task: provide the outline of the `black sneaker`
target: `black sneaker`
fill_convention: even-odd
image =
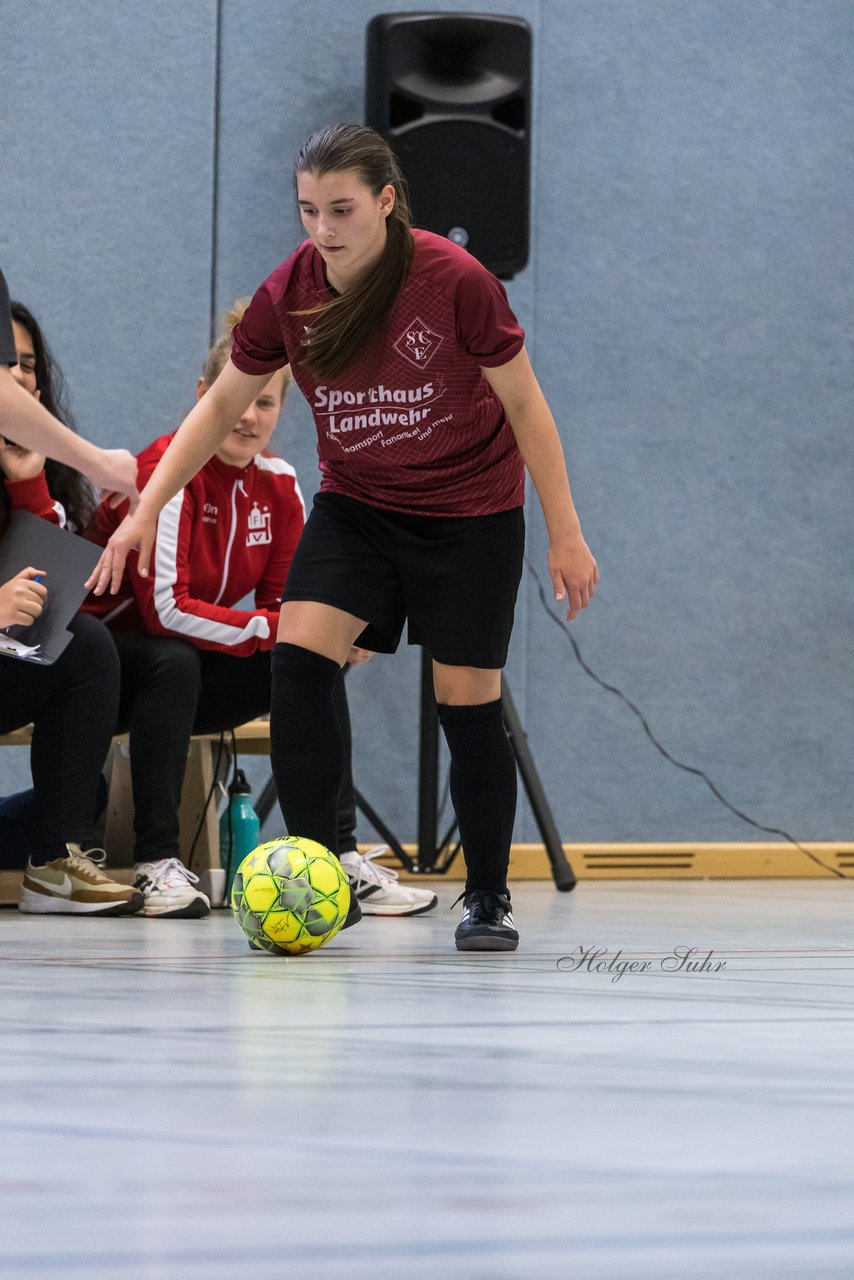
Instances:
[[[346,919],[344,923],[341,927],[342,932],[357,923],[362,919],[362,912],[360,904],[355,891],[351,883],[350,905]]]
[[[518,949],[519,937],[513,919],[509,894],[486,890],[465,891],[461,898],[465,902],[462,918],[455,932],[456,949],[463,951],[510,951]]]

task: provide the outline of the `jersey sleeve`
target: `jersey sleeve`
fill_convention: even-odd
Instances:
[[[191,596],[189,585],[189,563],[191,554],[196,498],[189,485],[168,502],[160,514],[149,576],[139,576],[136,561],[129,562],[126,573],[146,630],[151,634],[184,639],[198,648],[223,652],[236,656],[246,656],[260,650],[271,649],[275,641],[279,609],[242,610],[220,606]]]
[[[238,325],[232,330],[232,361],[242,372],[253,375],[271,374],[288,363],[289,359],[275,308],[271,280],[267,279],[257,290]]]
[[[0,365],[13,366],[18,363],[11,320],[10,301],[8,289],[5,278],[0,270]]]
[[[503,285],[479,263],[472,259],[459,279],[456,296],[457,339],[461,347],[483,367],[498,367],[507,363],[518,354],[524,344],[524,332],[510,306]]]
[[[66,526],[66,513],[62,504],[52,498],[48,487],[45,473],[43,469],[37,476],[29,479],[16,480],[6,479],[5,486],[13,510],[25,510],[63,528]]]

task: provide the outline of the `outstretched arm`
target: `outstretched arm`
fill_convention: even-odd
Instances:
[[[549,538],[548,564],[556,602],[568,598],[567,620],[573,620],[589,603],[599,579],[598,567],[583,537],[579,520],[572,500],[563,450],[553,417],[523,348],[510,362],[497,368],[482,368],[482,373],[504,407],[523,458],[530,473],[542,506]]]
[[[259,376],[244,374],[229,360],[210,389],[196,404],[184,421],[158,464],[144,490],[136,511],[128,515],[109,540],[95,569],[86,584],[98,596],[108,589],[114,593],[119,589],[128,555],[131,550],[138,549],[138,573],[147,577],[158,517],[165,504],[178,493],[213,455],[249,405],[260,393],[270,380],[269,372]]]
[[[127,450],[105,450],[80,437],[53,417],[39,402],[18,384],[7,366],[0,365],[0,435],[29,450],[52,458],[71,467],[87,476],[95,486],[108,494],[116,494],[130,498],[132,504],[136,503],[136,460]]]

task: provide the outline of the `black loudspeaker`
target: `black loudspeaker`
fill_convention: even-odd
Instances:
[[[386,138],[396,152],[411,193],[414,224],[460,243],[497,276],[506,280],[524,267],[528,259],[530,146],[531,28],[522,18],[473,13],[417,12],[377,15],[367,24],[366,93],[366,122]]]

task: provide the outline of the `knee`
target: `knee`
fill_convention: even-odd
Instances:
[[[466,667],[453,667],[433,661],[433,676],[435,696],[438,703],[453,706],[477,706],[493,702],[501,698],[501,670]]]
[[[97,682],[101,690],[115,690],[117,696],[120,680],[120,662],[114,641],[108,629],[101,621],[90,615],[80,612],[72,618],[68,628],[74,638],[60,659],[65,669],[65,679],[70,678],[75,671],[79,677],[88,677]]]
[[[336,681],[340,678],[340,664],[335,660],[315,651],[293,643],[280,641],[274,646],[271,657],[271,668],[273,687],[279,692],[292,684],[298,688],[302,688],[332,692]]]
[[[190,696],[197,701],[201,685],[201,667],[199,651],[193,646],[181,640],[152,637],[149,664],[149,679],[152,684],[168,691],[181,701]]]
[[[196,712],[201,690],[199,653],[195,648],[179,640],[134,634],[131,639],[120,635],[118,643],[121,660],[121,694],[118,721],[118,731],[142,732],[142,727],[154,721],[159,723],[166,717],[173,726],[191,725]]]

